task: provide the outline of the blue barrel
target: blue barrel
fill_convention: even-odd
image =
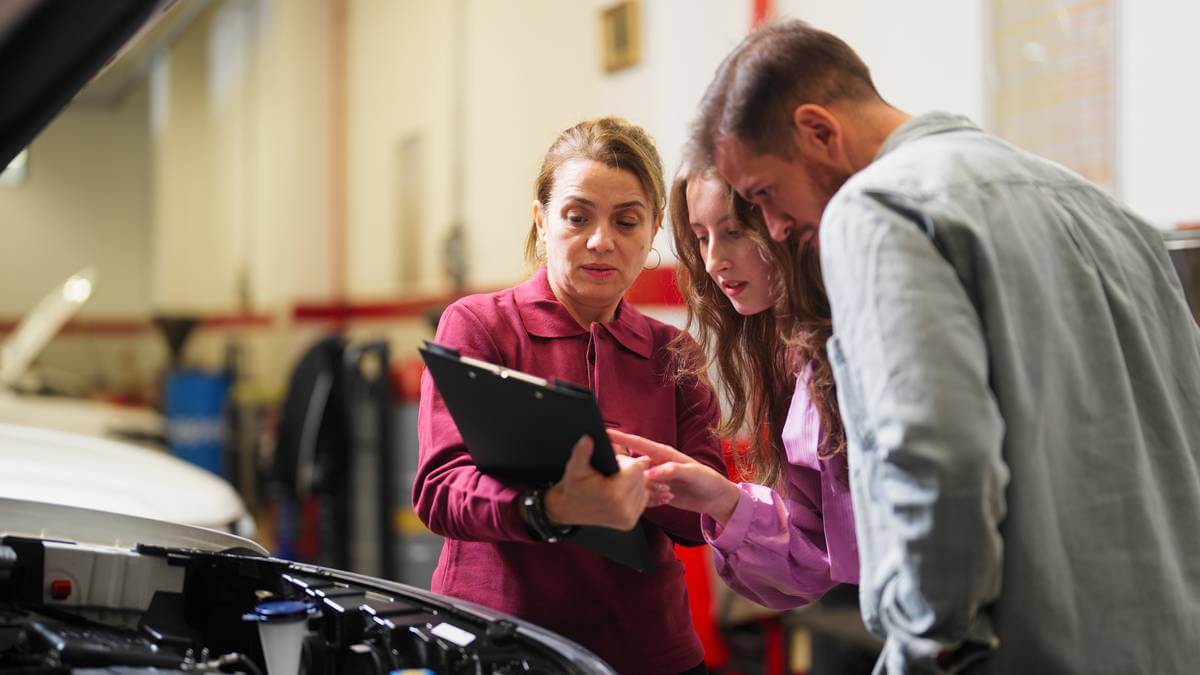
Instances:
[[[168,373],[165,393],[166,435],[169,449],[175,455],[222,477],[227,477],[225,470],[225,413],[232,381],[227,374],[197,370],[176,370]]]

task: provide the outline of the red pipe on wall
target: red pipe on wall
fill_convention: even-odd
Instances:
[[[751,31],[774,17],[774,0],[751,0],[751,21],[750,25]]]

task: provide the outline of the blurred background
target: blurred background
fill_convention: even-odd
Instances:
[[[619,114],[648,129],[672,173],[693,111],[716,66],[755,24],[777,17],[799,17],[842,37],[865,58],[885,99],[912,114],[938,109],[965,114],[988,130],[1084,173],[1162,229],[1189,294],[1200,277],[1191,230],[1200,225],[1200,91],[1190,75],[1200,63],[1200,5],[1162,0],[841,0],[185,0],[179,0],[80,93],[0,176],[0,386],[0,421],[114,437],[185,459],[232,484],[257,526],[254,536],[277,554],[427,586],[440,545],[410,511],[420,340],[431,338],[440,309],[461,295],[513,286],[528,274],[522,254],[540,158],[559,131],[586,117]],[[727,672],[804,672],[810,663],[809,630],[844,631],[851,644],[862,637],[835,615],[781,616],[731,600],[701,551],[682,552],[710,667]],[[628,297],[651,316],[679,324],[684,314],[674,286],[672,245],[660,235],[664,266],[644,273]],[[35,307],[55,318],[30,320]]]

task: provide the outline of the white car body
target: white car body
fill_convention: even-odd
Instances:
[[[254,536],[254,525],[241,500],[229,483],[208,472],[165,453],[108,440],[59,431],[0,424],[0,497],[88,508],[231,532],[243,536]]]
[[[91,296],[96,273],[85,268],[49,293],[21,322],[0,346],[0,497],[90,508],[233,532],[242,536],[253,536],[256,527],[235,490],[223,479],[172,456],[151,443],[135,443],[124,440],[162,437],[163,417],[150,408],[124,407],[69,397],[20,394],[16,387],[38,354]]]

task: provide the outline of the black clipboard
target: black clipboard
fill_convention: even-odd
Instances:
[[[427,341],[419,351],[477,467],[486,474],[531,484],[559,481],[574,444],[584,434],[591,436],[595,444],[590,464],[600,473],[611,476],[619,468],[600,413],[590,389],[558,380],[552,381],[458,354],[455,350]],[[640,522],[629,532],[585,525],[565,540],[648,574],[653,568],[644,527]]]

